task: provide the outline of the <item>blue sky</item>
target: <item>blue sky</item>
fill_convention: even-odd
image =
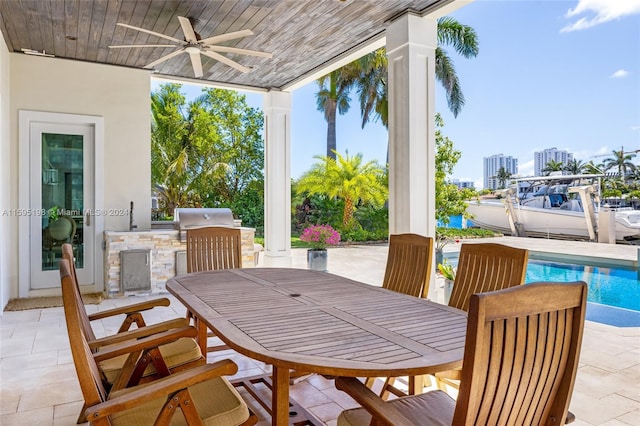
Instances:
[[[640,0],[497,1],[477,0],[450,15],[476,30],[480,46],[479,55],[473,59],[459,58],[451,48],[447,49],[455,64],[467,103],[456,119],[448,110],[441,86],[436,85],[436,107],[445,120],[444,134],[452,139],[463,155],[451,177],[475,182],[478,189],[482,187],[482,158],[494,154],[510,155],[518,159],[520,175],[531,175],[533,171],[533,152],[552,147],[568,150],[579,160],[600,162],[614,150],[640,150]],[[324,155],[326,150],[326,123],[315,102],[316,84],[312,83],[293,92],[291,133],[292,145],[292,178],[298,178],[314,161],[313,155]],[[351,110],[337,119],[337,148],[339,153],[362,154],[366,160],[376,160],[383,164],[386,156],[387,132],[379,123],[370,123],[361,130],[359,106],[354,92]],[[262,108],[262,95],[246,93],[250,106]],[[183,89],[189,99],[200,92],[200,87],[183,85]],[[634,161],[640,164],[640,154]]]

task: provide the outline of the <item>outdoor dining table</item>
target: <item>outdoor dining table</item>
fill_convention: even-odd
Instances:
[[[461,367],[466,329],[466,313],[444,305],[405,295],[329,273],[303,269],[281,268],[247,268],[243,269],[208,271],[178,276],[167,281],[166,288],[182,302],[194,316],[201,347],[206,354],[208,327],[231,348],[246,356],[272,365],[272,425],[289,425],[289,391],[290,369],[329,376],[378,377],[416,376]]]

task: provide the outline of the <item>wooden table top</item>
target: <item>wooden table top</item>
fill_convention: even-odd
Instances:
[[[301,269],[273,268],[249,268],[203,272],[175,277],[167,282],[167,289],[195,314],[229,346],[240,353],[275,366],[335,376],[397,376],[426,374],[461,367],[466,329],[466,313],[437,303],[404,295],[328,273]]]

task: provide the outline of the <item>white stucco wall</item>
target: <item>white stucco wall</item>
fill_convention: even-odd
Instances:
[[[10,229],[10,219],[8,215],[3,215],[2,211],[10,207],[10,194],[11,190],[10,183],[11,164],[10,121],[9,105],[10,93],[10,55],[3,38],[0,36],[0,316],[10,297],[11,287],[10,283],[17,281],[16,259],[10,256],[11,241],[16,241],[16,233]]]
[[[104,120],[104,198],[103,205],[105,209],[128,209],[131,201],[135,203],[134,220],[139,229],[150,229],[150,79],[148,71],[20,54],[12,53],[10,57],[10,85],[11,95],[9,104],[11,164],[18,164],[18,111],[22,109],[40,111],[101,116]],[[105,230],[121,231],[129,229],[129,216],[105,216],[104,221]],[[16,208],[25,206],[18,206],[18,170],[12,169],[10,173],[11,207]],[[17,235],[11,239],[10,252],[18,253]],[[11,283],[11,297],[17,297],[17,284]],[[12,229],[17,228],[17,218],[11,218]],[[96,265],[99,272],[103,265]]]

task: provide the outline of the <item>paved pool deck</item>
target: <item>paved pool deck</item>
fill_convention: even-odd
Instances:
[[[0,322],[0,423],[4,426],[25,425],[73,426],[82,405],[82,397],[75,373],[70,352],[62,307],[15,312],[4,312]],[[617,327],[586,320],[580,363],[570,407],[576,418],[575,426],[602,425],[640,425],[640,327]],[[382,285],[388,245],[361,245],[329,249],[329,271],[374,285]],[[291,387],[291,395],[326,425],[335,426],[337,417],[342,410],[356,406],[355,402],[344,393],[335,389],[333,381],[315,375]],[[575,255],[596,254],[604,259],[637,262],[637,248],[626,246],[610,246],[546,240],[503,237],[492,239],[496,242],[564,256]],[[225,358],[233,359],[239,366],[238,377],[247,377],[271,371],[268,366],[228,350],[209,354],[209,361]],[[261,255],[259,266],[285,266],[306,268],[306,249],[294,249],[290,258],[269,258]],[[185,315],[185,309],[174,297],[170,307],[153,309],[146,317],[149,324]],[[88,312],[104,310],[150,298],[146,296],[107,299],[99,305],[87,305]],[[119,326],[120,320],[106,319],[93,324],[98,336],[113,334]],[[250,404],[260,416],[259,426],[270,425],[270,418],[249,399]],[[442,291],[437,283],[434,295],[435,300],[442,300]],[[450,252],[458,250],[461,244],[451,244],[444,250]],[[484,239],[475,242],[488,242]]]

